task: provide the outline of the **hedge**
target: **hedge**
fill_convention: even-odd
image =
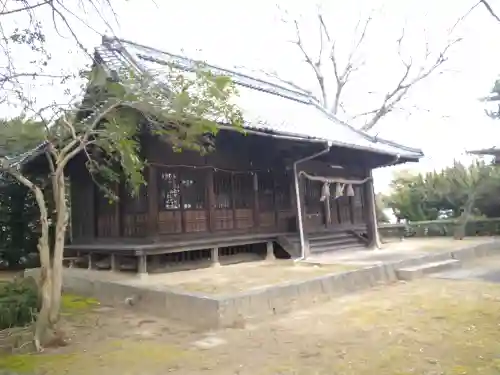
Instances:
[[[379,229],[380,235],[385,238],[396,237],[438,237],[453,236],[457,221],[454,219],[446,220],[426,221],[401,224],[380,224]],[[466,223],[465,236],[493,236],[500,235],[500,218],[482,218],[478,219],[471,219]]]
[[[37,283],[32,277],[20,278],[13,281],[0,284],[0,330],[13,327],[22,327],[28,325],[34,321],[39,310],[40,304]]]

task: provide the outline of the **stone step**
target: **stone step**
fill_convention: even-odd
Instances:
[[[328,252],[332,251],[347,250],[354,250],[365,249],[366,251],[366,247],[363,243],[359,242],[351,242],[353,243],[334,244],[319,246],[310,246],[310,252],[315,254]]]
[[[442,261],[422,264],[417,266],[398,269],[396,270],[396,274],[399,280],[412,280],[423,277],[426,275],[439,272],[459,268],[461,265],[461,261],[454,259],[450,259]]]
[[[353,236],[352,234],[345,232],[330,232],[332,233],[312,234],[307,234],[309,241],[319,241],[323,240],[340,239]],[[297,235],[295,235],[288,238],[292,241],[299,242],[301,238]]]

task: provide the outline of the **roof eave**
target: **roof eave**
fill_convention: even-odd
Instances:
[[[417,162],[424,156],[423,152],[419,150],[418,154],[403,149],[401,153],[395,152],[393,153],[389,152],[361,146],[355,145],[324,139],[309,137],[303,137],[293,133],[289,132],[280,132],[267,130],[265,131],[253,128],[245,128],[246,130],[263,135],[264,136],[269,135],[273,135],[293,138],[299,141],[315,143],[326,143],[330,142],[333,146],[354,149],[361,151],[365,151],[379,154],[397,157],[402,160],[401,163],[410,161]]]
[[[423,157],[424,155],[421,149],[414,148],[402,145],[398,143],[381,138],[377,136],[372,136],[365,132],[361,130],[357,129],[351,125],[339,119],[339,118],[325,110],[319,103],[314,103],[320,110],[332,120],[350,129],[362,137],[370,141],[375,144],[378,143],[382,143],[388,145],[392,147],[401,149],[402,151],[406,151],[420,156],[418,157]]]
[[[491,148],[474,150],[469,150],[465,152],[468,154],[480,156],[499,156],[500,154],[500,148],[492,147]]]

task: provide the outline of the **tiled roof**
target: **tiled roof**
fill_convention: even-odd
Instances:
[[[245,121],[244,127],[256,131],[296,137],[301,139],[330,142],[334,145],[344,147],[364,150],[391,155],[397,155],[405,159],[417,160],[423,156],[422,150],[407,147],[369,135],[356,129],[323,110],[317,100],[308,93],[282,84],[272,83],[234,70],[230,70],[207,64],[207,68],[215,74],[227,75],[238,85],[239,93],[236,103],[241,110]],[[119,72],[124,69],[134,69],[142,73],[147,72],[158,74],[169,64],[187,71],[193,71],[196,65],[195,61],[185,57],[172,54],[121,39],[104,37],[102,44],[95,50],[107,69]]]
[[[500,155],[500,148],[498,147],[492,147],[485,149],[473,150],[467,151],[467,153],[475,155],[487,155],[496,156]]]

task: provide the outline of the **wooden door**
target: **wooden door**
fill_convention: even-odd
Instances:
[[[234,229],[234,218],[232,184],[232,175],[230,172],[220,171],[216,171],[213,175],[214,205],[212,222],[213,230],[217,231],[230,230]]]
[[[158,168],[157,172],[158,174],[157,179],[159,195],[159,199],[158,203],[159,207],[158,218],[158,233],[162,235],[178,233],[182,233],[182,219],[180,187],[180,180],[178,170],[171,168]]]
[[[96,237],[103,238],[108,238],[119,237],[120,233],[119,215],[120,213],[118,201],[107,198],[102,190],[95,186],[94,185],[96,200],[96,214],[97,218],[96,225]],[[114,194],[119,194],[119,188],[118,184],[113,184],[110,188]]]
[[[258,218],[259,228],[272,228],[276,227],[276,223],[277,217],[275,207],[275,188],[274,177],[271,172],[260,172],[257,176]]]
[[[305,229],[310,232],[320,231],[326,229],[325,203],[321,200],[323,184],[318,181],[314,181],[306,179],[303,184],[304,188],[304,193],[305,215],[304,221]]]
[[[208,211],[206,184],[206,170],[200,169],[185,168],[180,171],[180,182],[182,217],[183,228],[185,233],[207,232],[209,228]]]
[[[345,191],[344,194],[336,199],[337,200],[339,215],[339,225],[342,226],[349,226],[352,224],[351,209],[351,201],[350,197],[346,195]]]

